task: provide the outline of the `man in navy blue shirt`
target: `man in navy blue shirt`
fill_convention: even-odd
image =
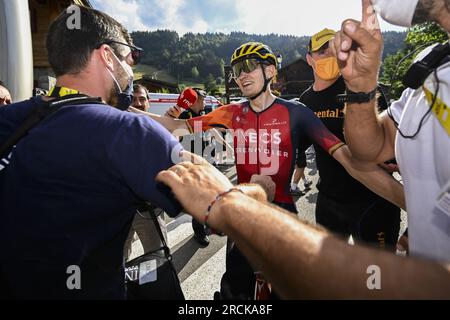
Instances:
[[[98,11],[81,7],[81,29],[68,29],[66,23],[71,14],[64,12],[50,25],[47,42],[50,63],[57,77],[57,87],[51,93],[51,97],[35,98],[0,108],[0,145],[6,141],[34,108],[43,101],[66,96],[81,95],[100,97],[103,103],[64,106],[35,127],[17,144],[7,158],[0,160],[0,285],[3,294],[15,298],[125,299],[123,256],[123,246],[137,207],[142,200],[149,201],[173,215],[179,211],[172,198],[158,188],[155,179],[157,173],[173,165],[181,147],[176,139],[160,125],[147,117],[124,112],[112,107],[121,101],[117,97],[127,89],[132,79],[131,65],[137,63],[139,53],[126,30],[112,18]]]

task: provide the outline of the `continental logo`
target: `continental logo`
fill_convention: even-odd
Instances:
[[[281,121],[277,119],[273,119],[271,122],[265,123],[262,125],[266,127],[269,126],[282,126],[287,125],[287,121]]]
[[[319,118],[344,118],[345,116],[344,110],[337,108],[335,109],[331,109],[315,112],[316,116]]]

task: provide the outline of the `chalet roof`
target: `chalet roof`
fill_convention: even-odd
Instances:
[[[304,58],[300,58],[296,60],[288,65],[287,65],[282,68],[281,67],[280,73],[282,70],[286,70],[295,65],[300,64],[304,64],[308,66],[309,66],[307,62]]]
[[[136,79],[135,82],[144,82],[151,83],[164,86],[167,87],[178,88],[178,84],[174,83],[172,83],[160,80],[153,79],[149,76],[144,75],[141,79]]]

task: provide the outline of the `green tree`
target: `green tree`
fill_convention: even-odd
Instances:
[[[219,62],[219,76],[220,78],[224,78],[225,76],[225,71],[224,69],[225,63],[224,59],[220,59]]]
[[[425,45],[430,43],[441,42],[448,40],[448,36],[446,32],[438,25],[436,23],[432,23],[428,22],[414,27],[411,29],[406,38],[406,43],[414,47]]]
[[[204,82],[205,90],[210,94],[212,94],[218,90],[214,76],[211,74],[209,74]]]
[[[199,72],[196,66],[194,66],[193,68],[192,66],[191,72],[191,76],[195,79],[197,79],[199,76]]]
[[[249,34],[242,32],[233,32],[229,34],[217,33],[198,34],[188,33],[180,37],[176,32],[168,30],[156,30],[158,31],[133,32],[132,36],[136,45],[144,49],[143,64],[152,66],[154,69],[166,71],[175,79],[182,82],[186,79],[192,79],[196,81],[207,78],[210,73],[215,80],[219,77],[224,78],[224,66],[229,65],[231,56],[234,50],[243,43],[251,41],[258,41],[268,44],[276,53],[280,53],[283,57],[283,66],[286,66],[300,58],[305,56],[309,40],[308,36],[300,37],[285,35],[271,34],[265,35]],[[384,56],[394,54],[402,48],[406,33],[392,32],[384,32],[385,46]],[[194,67],[199,72],[198,79],[194,77],[196,73]]]
[[[405,46],[394,54],[389,55],[384,59],[382,74],[380,80],[391,87],[390,92],[390,97],[393,99],[398,99],[405,88],[402,82],[404,76],[417,55],[425,48],[430,45],[437,42],[443,42],[449,39],[446,32],[441,29],[437,24],[431,22],[415,26],[409,30],[405,40]]]

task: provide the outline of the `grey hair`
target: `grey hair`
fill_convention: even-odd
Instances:
[[[433,20],[431,15],[434,7],[436,3],[436,0],[419,0],[419,1],[414,14],[412,24],[413,22],[413,25],[422,23]]]

